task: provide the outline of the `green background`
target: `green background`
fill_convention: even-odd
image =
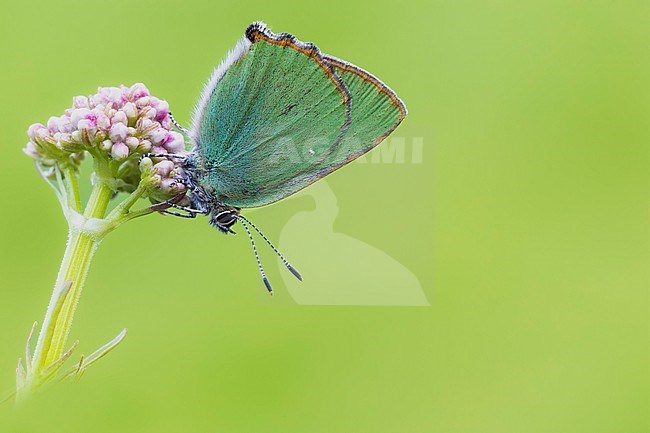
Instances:
[[[395,135],[424,138],[422,164],[353,164],[327,178],[340,206],[334,229],[387,253],[417,276],[431,307],[309,306],[295,304],[270,253],[262,252],[278,295],[271,299],[262,289],[246,237],[222,237],[204,222],[151,216],[128,224],[105,239],[94,261],[71,335],[81,340],[79,351],[89,353],[126,326],[130,333],[119,348],[87,372],[80,382],[61,385],[15,412],[9,403],[0,407],[0,432],[339,432],[344,433],[461,432],[645,432],[649,431],[648,282],[649,5],[647,1],[435,1],[217,2],[188,0],[174,4],[157,1],[3,2],[0,20],[0,130],[4,211],[0,217],[0,389],[11,389],[15,365],[32,322],[42,319],[65,243],[66,226],[55,198],[21,151],[27,126],[63,112],[74,95],[95,93],[96,87],[144,82],[154,94],[168,100],[178,120],[186,124],[202,83],[252,20],[264,20],[276,31],[288,31],[377,74],[405,100],[411,113]],[[295,212],[314,208],[309,196],[305,195],[253,212],[253,218],[274,240]],[[318,242],[307,249],[282,246],[299,268],[329,263]],[[303,290],[328,290],[306,276]],[[351,284],[343,277],[338,284],[351,290],[368,290]],[[373,266],[358,256],[348,267]]]

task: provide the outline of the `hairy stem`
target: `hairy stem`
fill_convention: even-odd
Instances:
[[[71,168],[64,169],[64,181],[66,185],[66,188],[68,204],[72,209],[79,213],[82,211],[82,206],[78,186],[78,181],[77,176],[75,170]]]
[[[110,232],[129,220],[155,212],[154,207],[146,207],[133,211],[133,207],[147,192],[151,186],[151,171],[143,176],[135,191],[107,215],[107,207],[113,195],[113,189],[115,182],[113,170],[106,161],[95,158],[94,186],[84,210],[82,208],[77,181],[77,173],[71,169],[57,172],[57,192],[69,225],[68,241],[50,301],[42,324],[34,352],[30,351],[31,333],[26,346],[25,365],[18,361],[16,399],[19,401],[45,384],[55,382],[64,377],[79,377],[87,367],[113,349],[124,337],[126,330],[122,331],[116,338],[89,356],[85,362],[83,358],[71,370],[57,378],[59,370],[72,353],[78,342],[74,342],[71,347],[67,346],[73,318],[93,256],[102,239]]]
[[[75,310],[81,294],[84,282],[88,272],[92,258],[102,238],[96,231],[85,230],[83,226],[80,227],[71,220],[69,226],[68,241],[56,282],[32,358],[30,371],[28,371],[24,386],[18,390],[20,394],[26,394],[39,386],[46,370],[60,359],[66,352],[66,344]],[[100,219],[104,217],[112,192],[105,182],[98,181],[94,187],[83,215],[83,220]],[[77,189],[75,187],[72,192],[68,190],[72,200],[71,204],[74,209],[79,202]]]

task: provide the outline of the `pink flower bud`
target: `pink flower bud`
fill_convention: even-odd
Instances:
[[[134,119],[138,116],[138,112],[136,107],[134,103],[132,102],[128,102],[124,105],[123,110],[129,120]]]
[[[148,140],[141,140],[140,143],[138,150],[142,153],[147,153],[151,151],[152,147],[152,145],[150,141]]]
[[[138,147],[140,143],[138,139],[138,138],[131,136],[125,139],[124,143],[126,144],[130,151],[135,151]]]
[[[98,115],[97,120],[97,126],[102,129],[106,131],[110,129],[111,123],[109,117],[102,113],[102,114]]]
[[[160,190],[165,193],[169,193],[173,191],[174,191],[178,184],[177,181],[171,178],[163,178],[160,183]]]
[[[149,96],[149,91],[145,85],[141,83],[137,83],[130,87],[130,88],[128,92],[127,93],[129,100],[133,101],[146,96]]]
[[[87,129],[85,130],[95,129],[95,122],[89,119],[83,119],[78,122],[77,128],[78,126],[78,129]]]
[[[39,156],[38,150],[36,146],[33,142],[29,141],[23,150],[24,153],[33,158],[38,158]]]
[[[159,122],[167,117],[169,112],[169,104],[164,100],[160,100],[156,106],[155,108],[156,108],[157,113],[156,120],[159,121]]]
[[[112,117],[111,122],[114,124],[121,123],[125,126],[129,125],[128,124],[128,122],[127,115],[122,111],[117,111]]]
[[[58,130],[62,132],[69,133],[73,132],[74,131],[74,127],[71,122],[69,117],[65,116],[61,116],[58,121]]]
[[[76,108],[89,108],[89,101],[87,97],[85,96],[75,96],[73,99],[73,107]]]
[[[66,109],[64,115],[48,119],[46,126],[39,124],[31,125],[27,131],[30,141],[24,149],[25,153],[41,163],[44,170],[58,163],[80,165],[85,152],[92,146],[92,157],[128,162],[120,165],[117,175],[122,183],[118,183],[118,190],[130,192],[135,188],[140,178],[136,161],[141,156],[150,152],[163,154],[185,152],[184,135],[172,131],[173,127],[169,114],[169,103],[151,95],[143,84],[137,83],[129,88],[122,85],[117,87],[99,87],[95,95],[74,97],[70,108]],[[174,194],[185,189],[183,184],[172,180],[179,169],[179,161],[159,158],[155,168],[153,188],[157,185],[162,188],[161,193]],[[150,170],[154,163],[146,157]],[[165,195],[155,194],[150,197],[164,197]]]
[[[71,117],[71,121],[72,125],[76,128],[78,127],[78,122],[81,120],[86,118],[86,116],[90,114],[90,110],[86,108],[80,108],[72,111]]]
[[[159,122],[163,128],[168,129],[166,130],[171,130],[173,126],[171,120],[169,116],[168,115],[161,120]]]
[[[122,107],[122,106],[126,100],[126,98],[123,94],[121,90],[119,88],[111,87],[112,88],[108,88],[108,101],[112,103],[114,107],[118,108]]]
[[[98,147],[99,147],[100,150],[107,152],[111,150],[113,146],[113,142],[110,140],[104,140],[104,141],[100,143]]]
[[[96,94],[91,96],[90,99],[90,104],[88,104],[92,107],[96,107],[100,105],[105,105],[108,103],[108,99],[103,95],[99,93]]]
[[[58,131],[59,118],[57,117],[50,117],[47,122],[47,128],[50,132],[54,132]]]
[[[165,145],[166,148],[169,152],[174,154],[183,152],[185,150],[184,137],[180,133],[172,131],[168,135]]]
[[[127,136],[127,126],[122,123],[117,123],[110,127],[109,135],[110,139],[114,142],[119,142],[124,140]]]
[[[97,132],[97,128],[94,126],[94,122],[88,119],[82,119],[79,123],[79,129],[83,138],[83,142],[88,144],[94,141],[96,132]]]
[[[36,134],[37,138],[45,138],[51,135],[48,129],[46,128],[41,128],[37,130]]]
[[[72,139],[71,134],[67,133],[60,133],[58,137],[57,138],[58,142],[62,143],[62,145],[68,146],[72,144]]]
[[[143,118],[147,118],[153,120],[155,119],[157,114],[155,109],[151,107],[147,107],[143,108],[139,115],[143,117]]]
[[[122,160],[127,158],[129,154],[129,149],[124,143],[120,142],[119,143],[115,143],[112,147],[111,152],[113,159],[118,160]]]
[[[71,140],[75,143],[82,143],[83,141],[83,137],[80,130],[75,130],[71,135]]]
[[[45,128],[45,126],[39,123],[35,123],[31,125],[30,125],[27,131],[27,135],[28,135],[30,139],[34,140],[36,138],[37,132],[41,129]]]
[[[163,144],[166,140],[167,139],[168,131],[162,128],[158,128],[154,130],[149,134],[149,138],[154,145],[159,145]]]
[[[144,118],[140,118],[136,124],[137,127],[142,130],[148,129],[153,123],[153,121],[149,119]]]
[[[158,172],[157,173],[163,177],[169,177],[169,175],[174,168],[174,164],[172,161],[168,160],[164,160],[154,165],[154,169]]]
[[[146,96],[144,97],[142,97],[136,100],[136,106],[140,108],[147,106],[150,104],[150,98]]]

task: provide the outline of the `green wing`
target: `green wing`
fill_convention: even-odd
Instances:
[[[341,167],[369,151],[383,141],[389,134],[393,132],[406,116],[407,112],[405,105],[391,89],[371,74],[354,65],[331,56],[324,55],[325,60],[330,63],[346,85],[351,96],[352,106],[350,125],[345,136],[342,141],[323,162],[319,164],[319,172],[321,177]]]
[[[316,181],[372,149],[391,133],[407,115],[405,106],[392,90],[371,74],[351,64],[331,56],[324,55],[312,44],[301,42],[289,34],[273,34],[261,23],[254,23],[246,30],[246,36],[215,71],[197,107],[190,136],[196,144],[202,170],[201,185],[212,190],[223,204],[239,207],[254,207],[268,204],[288,196]]]
[[[329,174],[369,151],[383,141],[389,134],[393,132],[406,116],[407,112],[405,105],[390,88],[368,72],[352,64],[328,55],[323,55],[325,61],[329,63],[345,84],[350,95],[351,101],[351,120],[345,135],[339,144],[333,148],[327,157],[320,162],[315,164],[302,174],[278,186],[273,201],[283,198],[305,187]]]
[[[190,134],[196,145],[202,170],[201,183],[211,189],[220,201],[228,205],[240,207],[260,206],[281,199],[303,187],[298,180],[325,160],[340,143],[349,125],[351,113],[349,95],[345,86],[314,45],[300,42],[288,34],[273,34],[260,23],[255,23],[247,29],[246,36],[213,75],[196,110],[193,126]]]

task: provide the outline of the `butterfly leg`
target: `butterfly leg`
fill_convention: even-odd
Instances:
[[[175,207],[185,196],[185,191],[179,194],[166,201],[153,204],[149,208],[153,211],[157,211],[159,212],[167,209],[171,207]]]
[[[187,155],[175,154],[168,154],[152,153],[148,153],[143,155],[140,159],[140,161],[144,158],[158,158],[171,159],[169,160],[176,159],[184,161],[187,160]]]
[[[187,218],[191,219],[196,218],[197,213],[192,213],[192,212],[185,214],[181,214],[183,213],[168,211],[166,210],[163,210],[159,211],[161,214],[174,216],[183,218]]]
[[[196,214],[205,214],[205,212],[203,211],[184,206],[178,205],[178,204],[167,201],[168,202],[164,202],[169,205],[169,207],[185,211],[186,212]]]

